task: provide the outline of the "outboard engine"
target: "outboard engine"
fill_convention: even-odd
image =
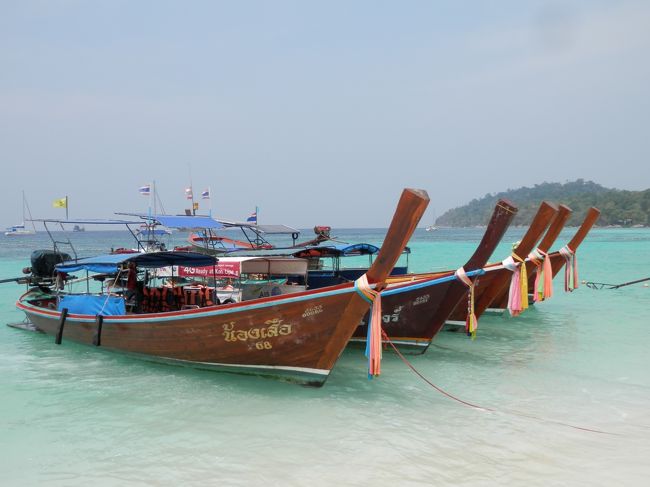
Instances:
[[[53,251],[54,250],[34,250],[31,255],[31,266],[32,278],[36,280],[49,279],[53,279],[55,272],[55,266],[58,264],[71,259],[70,255],[66,253]]]

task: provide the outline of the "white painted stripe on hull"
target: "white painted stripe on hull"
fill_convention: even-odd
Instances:
[[[466,323],[465,321],[455,320],[449,320],[445,321],[446,326],[447,325],[461,326],[465,327]]]
[[[135,353],[136,355],[154,358],[172,362],[176,362],[194,366],[201,365],[213,367],[235,368],[246,369],[257,369],[273,371],[279,371],[294,372],[311,375],[328,376],[331,370],[323,369],[319,369],[303,367],[287,366],[261,365],[237,364],[196,361],[192,361],[161,356],[154,356],[146,354],[141,354]],[[119,351],[119,349],[114,349]]]
[[[186,360],[127,351],[113,348],[101,347],[105,351],[115,352],[136,358],[151,362],[168,364],[198,369],[211,370],[227,373],[268,376],[266,377],[289,378],[293,378],[292,382],[317,383],[323,384],[329,376],[331,370],[289,366],[256,365],[223,363],[196,361]]]
[[[252,300],[250,304],[239,304],[232,307],[222,308],[218,306],[211,307],[201,311],[187,310],[185,312],[173,311],[171,316],[167,313],[128,315],[104,316],[104,324],[111,323],[123,324],[134,323],[172,321],[219,316],[265,308],[284,305],[297,302],[309,301],[342,294],[356,293],[353,287],[346,288],[323,292],[317,292],[301,296],[295,296],[289,295],[285,298],[269,301],[256,302]],[[18,301],[18,305],[35,314],[58,320],[59,310],[45,310],[27,302]],[[96,316],[69,314],[68,319],[78,322],[94,323]],[[375,283],[370,286],[375,288]]]

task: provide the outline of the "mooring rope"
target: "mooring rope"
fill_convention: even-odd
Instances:
[[[588,281],[583,281],[589,289],[594,289],[620,289],[619,288],[639,283],[643,282],[650,281],[650,277],[640,279],[619,284],[613,284],[596,282]],[[648,287],[648,283],[643,286]]]
[[[501,410],[478,405],[464,400],[446,391],[432,382],[421,373],[415,367],[398,349],[385,332],[382,326],[382,335],[385,342],[389,344],[393,350],[404,363],[419,377],[425,382],[437,391],[447,397],[455,401],[473,409],[502,414],[508,414],[524,418],[537,420],[541,422],[565,426],[574,429],[589,432],[617,436],[621,435],[597,429],[584,427],[571,424],[560,421],[548,419],[511,410]]]

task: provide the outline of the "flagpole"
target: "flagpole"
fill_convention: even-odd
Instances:
[[[258,225],[259,219],[259,207],[257,206],[255,207],[256,215],[255,225]]]
[[[153,180],[152,183],[152,190],[150,195],[149,210],[149,214],[150,218],[152,216],[151,211],[151,207],[153,206],[153,214],[157,214],[156,203],[156,189],[155,180]],[[153,205],[152,205],[151,201],[153,198]]]
[[[68,200],[68,196],[66,195],[65,199],[66,215],[66,220],[69,220]]]
[[[190,193],[192,205],[192,215],[196,215],[196,212],[194,203],[194,199],[193,186],[192,177],[191,164],[188,164],[188,165],[190,184],[189,189],[190,187]]]
[[[211,187],[208,187],[209,205],[209,216],[212,217],[212,196]]]

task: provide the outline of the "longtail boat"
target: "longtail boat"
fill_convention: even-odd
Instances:
[[[244,236],[245,240],[230,238],[222,234],[218,234],[212,229],[204,229],[199,232],[190,233],[188,240],[191,250],[210,255],[222,255],[233,252],[275,249],[277,247],[266,238],[269,236],[290,235],[292,240],[291,244],[280,248],[285,250],[285,254],[289,253],[288,249],[294,249],[317,245],[334,239],[330,236],[331,226],[317,226],[313,228],[315,237],[306,241],[296,242],[301,231],[285,225],[261,225],[249,223],[240,223],[217,220],[224,225],[224,229],[239,229]]]
[[[551,261],[552,274],[554,278],[566,264],[574,264],[577,269],[575,258],[577,250],[584,240],[589,232],[597,221],[601,213],[599,209],[592,207],[588,210],[583,222],[573,237],[565,247],[559,251],[548,254]],[[575,289],[578,285],[577,276],[573,275],[574,282],[572,286],[568,281],[569,274],[576,270],[567,268],[565,276],[565,290],[570,290]]]
[[[496,205],[486,230],[475,252],[460,270],[425,274],[410,274],[403,276],[391,276],[388,280],[391,285],[382,292],[382,327],[391,342],[406,351],[424,353],[453,310],[467,294],[468,287],[472,286],[503,236],[517,211],[516,207],[507,200],[500,200]],[[365,316],[363,324],[354,332],[352,342],[367,342],[368,322],[369,317]]]
[[[194,307],[175,311],[137,314],[125,312],[125,298],[106,295],[69,295],[62,301],[54,291],[34,287],[20,297],[16,306],[24,312],[35,329],[56,337],[55,342],[72,341],[136,355],[148,359],[236,373],[259,375],[287,380],[314,386],[322,385],[361,320],[370,307],[369,297],[384,286],[384,282],[415,229],[429,201],[426,191],[408,189],[403,192],[380,253],[370,269],[357,282],[308,291],[257,299],[245,302],[218,306]],[[57,264],[58,272],[75,272],[81,269],[117,273],[131,262],[150,268],[177,265],[187,255],[215,259],[201,254],[177,252],[158,252],[134,255],[125,254]],[[197,265],[207,265],[197,257]]]
[[[599,217],[600,211],[594,207],[590,208],[577,232],[567,245],[561,251],[547,253],[559,234],[561,230],[553,227],[563,226],[570,215],[570,208],[560,204],[560,211],[543,240],[538,247],[538,251],[542,250],[541,255],[537,255],[533,252],[526,261],[529,279],[528,286],[530,293],[531,302],[538,302],[549,298],[552,294],[550,281],[540,292],[540,284],[536,285],[536,277],[544,265],[548,266],[543,272],[544,277],[549,281],[553,279],[567,262],[571,263],[565,274],[565,290],[569,291],[578,287],[577,277],[574,273],[575,253]],[[508,297],[506,293],[499,301],[494,301],[500,303],[493,308],[502,308],[501,311],[505,311],[508,303]],[[532,261],[537,259],[537,263]]]
[[[484,268],[485,273],[478,281],[474,288],[474,305],[473,312],[475,319],[479,319],[495,298],[505,291],[510,283],[514,271],[507,268],[503,263],[489,265]],[[508,259],[511,269],[516,269],[531,251],[548,227],[558,211],[557,205],[544,201],[540,206],[527,231]],[[447,322],[456,325],[466,325],[468,317],[468,307],[461,302],[451,314]]]
[[[544,236],[537,247],[530,253],[525,262],[528,281],[527,288],[532,302],[547,298],[552,295],[552,275],[550,267],[550,260],[548,253],[550,249],[563,229],[568,219],[571,215],[572,211],[568,206],[560,204],[556,215]],[[494,299],[491,309],[503,311],[507,308],[508,302],[508,290],[504,290],[501,294]]]
[[[176,215],[118,212],[117,215],[141,218],[144,222],[143,227],[148,228],[164,228],[190,232],[188,238],[189,246],[178,247],[174,250],[189,251],[220,256],[234,252],[240,251],[239,256],[247,255],[246,251],[268,250],[277,248],[268,238],[284,235],[290,236],[291,242],[287,247],[280,247],[286,251],[277,254],[286,256],[291,253],[288,249],[295,249],[310,245],[317,245],[322,242],[335,239],[330,236],[331,227],[325,226],[314,226],[315,237],[305,242],[297,242],[300,231],[287,225],[275,224],[257,224],[257,222],[237,222],[220,219],[205,215]],[[222,232],[227,230],[241,232],[241,239],[236,239],[217,232]],[[152,240],[156,240],[157,235],[152,232],[143,232]]]

